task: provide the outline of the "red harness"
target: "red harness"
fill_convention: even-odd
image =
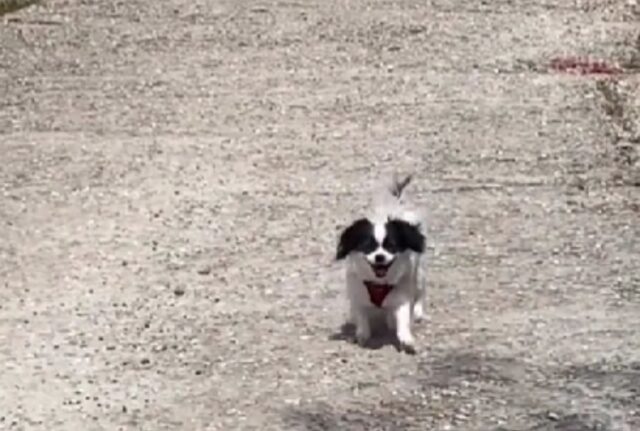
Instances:
[[[380,308],[386,297],[391,291],[395,286],[388,284],[382,284],[370,281],[363,281],[367,289],[371,302],[375,305]]]

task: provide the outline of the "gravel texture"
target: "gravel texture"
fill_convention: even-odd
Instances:
[[[436,0],[160,1],[54,0],[5,16],[0,24],[0,421],[0,430],[315,430],[632,431],[640,429],[640,143],[638,70],[640,8],[636,1],[486,1]],[[416,173],[411,192],[429,214],[429,320],[416,329],[418,356],[401,355],[385,342],[376,349],[358,348],[340,330],[346,307],[341,266],[332,261],[337,233],[362,210],[374,181],[394,171]],[[625,73],[609,77],[549,70],[550,60],[577,55],[618,64]]]

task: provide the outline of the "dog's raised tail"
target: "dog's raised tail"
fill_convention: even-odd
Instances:
[[[404,196],[405,190],[412,180],[414,174],[404,175],[400,175],[396,173],[390,178],[387,178],[381,181],[374,194],[372,202],[376,212],[382,214],[391,214],[397,212],[398,209]]]
[[[413,174],[409,174],[401,178],[397,173],[394,174],[390,185],[389,190],[393,196],[399,199],[402,195],[403,192],[406,187],[411,181],[413,177]]]

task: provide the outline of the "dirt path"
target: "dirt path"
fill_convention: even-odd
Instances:
[[[181,0],[123,2],[57,0],[12,15],[0,27],[0,424],[2,430],[293,430],[628,431],[640,429],[640,196],[633,103],[640,80],[633,74],[634,38],[640,14],[634,2],[498,1],[340,1],[196,2]],[[430,321],[418,330],[418,356],[399,355],[391,346],[367,351],[339,338],[344,306],[341,266],[331,263],[338,229],[358,214],[375,179],[393,170],[417,172],[413,192],[430,214]],[[627,74],[617,83],[546,70],[552,57],[587,55],[611,61],[624,59]]]

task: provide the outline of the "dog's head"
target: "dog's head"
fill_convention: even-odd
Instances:
[[[353,256],[355,265],[364,278],[370,278],[388,281],[396,281],[404,272],[409,262],[411,252],[416,253],[424,253],[426,239],[421,231],[420,226],[401,219],[389,218],[379,221],[372,221],[366,217],[356,221],[346,228],[341,233],[337,249],[336,259],[341,260],[349,256]]]

